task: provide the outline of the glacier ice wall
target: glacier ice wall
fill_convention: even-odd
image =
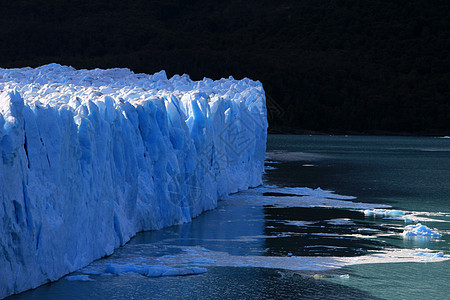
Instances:
[[[265,151],[267,122],[264,91],[261,83],[247,79],[239,80],[229,79],[193,81],[186,75],[167,78],[164,71],[151,75],[134,73],[127,69],[89,70],[77,70],[71,67],[52,64],[37,68],[0,69],[0,298],[52,281],[112,252],[140,231],[156,229],[190,220],[204,211],[216,207],[217,200],[226,194],[261,184]]]

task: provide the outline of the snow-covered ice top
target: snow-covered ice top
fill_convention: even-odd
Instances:
[[[151,75],[134,73],[127,69],[89,70],[77,70],[71,67],[50,64],[38,68],[0,69],[0,221],[0,281],[0,298],[54,280],[112,252],[138,232],[189,221],[203,211],[216,207],[218,199],[230,193],[261,184],[264,165],[267,122],[264,91],[260,82],[248,79],[236,80],[231,77],[227,79],[192,81],[188,75],[167,77],[164,71]]]
[[[187,93],[203,93],[211,97],[210,101],[214,102],[220,99],[236,99],[248,106],[256,105],[262,113],[266,101],[255,101],[263,92],[261,83],[247,78],[236,80],[231,76],[227,79],[214,80],[206,78],[200,81],[192,81],[187,74],[174,76],[168,79],[164,70],[153,75],[145,74],[136,74],[126,68],[83,70],[77,70],[72,67],[55,64],[50,64],[38,68],[0,69],[0,90],[7,90],[16,89],[28,103],[36,105],[49,105],[58,107],[66,104],[75,109],[88,102],[105,101],[105,96],[110,96],[116,101],[128,101],[132,103],[142,100],[157,97],[182,96]]]

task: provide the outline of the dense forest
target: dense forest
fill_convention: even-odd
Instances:
[[[127,67],[136,72],[154,73],[163,69],[170,75],[187,73],[194,79],[227,77],[231,75],[236,78],[248,77],[263,82],[268,99],[270,131],[275,132],[395,133],[404,134],[450,134],[450,1],[412,0],[408,1],[356,0],[225,1],[179,0],[153,1],[18,0],[0,2],[0,67],[37,66],[52,62],[83,68]]]

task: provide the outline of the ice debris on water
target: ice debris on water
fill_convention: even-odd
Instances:
[[[415,254],[416,256],[433,257],[444,257],[444,252],[419,252]]]
[[[173,267],[162,265],[148,265],[146,264],[138,265],[130,263],[125,265],[115,264],[110,264],[105,270],[106,273],[110,273],[116,275],[120,275],[126,273],[135,273],[143,275],[149,277],[174,276],[181,276],[188,275],[201,274],[207,272],[207,268],[197,267]]]
[[[363,211],[365,216],[374,217],[384,218],[385,217],[400,217],[404,215],[405,214],[404,211],[400,210],[380,209],[368,209]]]
[[[423,236],[437,238],[439,238],[443,235],[436,231],[434,231],[428,227],[419,223],[418,224],[406,226],[402,234],[402,235],[406,237]]]

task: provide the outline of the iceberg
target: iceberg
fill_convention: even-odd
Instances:
[[[176,75],[169,79],[164,71],[151,75],[134,73],[127,69],[111,69],[77,70],[71,67],[51,64],[36,68],[0,69],[0,254],[0,298],[56,280],[87,265],[94,260],[111,254],[114,250],[127,242],[139,231],[152,230],[189,221],[204,211],[215,208],[218,200],[232,193],[262,184],[267,132],[267,119],[264,90],[260,82],[248,79],[236,80],[232,77],[215,81],[205,78],[200,81],[192,81],[188,75]]]
[[[418,223],[414,225],[410,225],[406,226],[402,234],[403,236],[408,237],[412,237],[421,236],[428,237],[439,238],[443,235],[442,234],[436,231],[434,231],[428,227],[419,223]]]

